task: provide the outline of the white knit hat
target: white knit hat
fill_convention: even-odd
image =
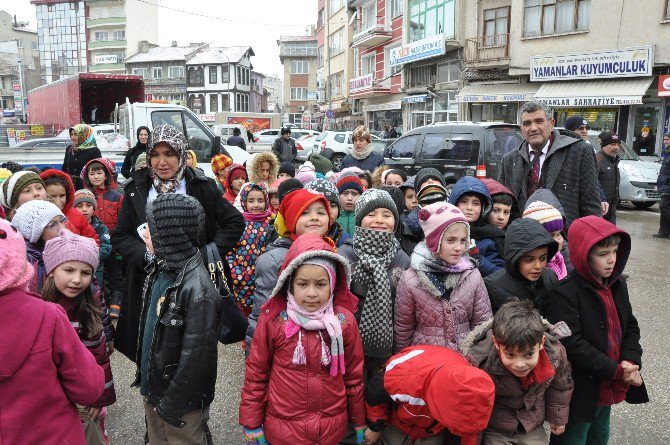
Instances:
[[[32,200],[25,203],[18,208],[12,220],[12,224],[23,236],[27,240],[32,243],[36,243],[40,238],[45,228],[55,216],[64,216],[60,209],[54,204],[48,201],[38,200]]]

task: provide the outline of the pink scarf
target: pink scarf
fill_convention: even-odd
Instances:
[[[265,184],[259,183],[245,183],[242,187],[239,193],[240,197],[240,202],[243,210],[242,214],[246,222],[262,222],[269,218],[271,212],[268,194]],[[263,194],[265,201],[265,210],[260,213],[251,213],[247,211],[247,198],[249,193],[254,190],[261,191]]]
[[[547,262],[547,267],[555,272],[559,280],[564,279],[567,275],[567,270],[564,259],[561,252],[557,252],[555,256],[551,260]]]
[[[306,365],[305,351],[302,342],[302,329],[309,330],[326,330],[331,338],[330,352],[326,345],[321,332],[318,333],[321,340],[321,363],[325,366],[330,364],[330,376],[336,376],[338,372],[345,373],[344,352],[342,329],[339,319],[334,312],[332,291],[329,301],[319,310],[312,312],[307,311],[298,305],[292,293],[287,292],[287,313],[289,319],[285,327],[285,334],[288,339],[298,333],[299,335],[298,343],[294,351],[293,362],[298,365]]]

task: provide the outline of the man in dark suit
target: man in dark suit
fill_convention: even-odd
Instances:
[[[602,216],[599,194],[599,189],[595,158],[592,147],[580,138],[560,134],[554,127],[555,122],[550,109],[540,102],[529,102],[523,105],[521,112],[521,131],[525,140],[519,148],[508,153],[503,157],[498,181],[512,191],[517,197],[521,208],[525,208],[525,202],[532,193],[539,188],[546,188],[552,191],[564,208],[566,219],[566,232],[573,220],[588,215]]]

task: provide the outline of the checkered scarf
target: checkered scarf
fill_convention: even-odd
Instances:
[[[392,354],[393,342],[393,301],[391,293],[391,286],[388,271],[395,257],[398,247],[398,242],[392,232],[385,232],[368,229],[356,226],[353,241],[354,252],[359,259],[352,277],[352,281],[359,282],[367,287],[367,294],[364,301],[359,326],[365,355],[375,357],[386,358]]]

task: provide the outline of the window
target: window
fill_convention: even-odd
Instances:
[[[139,75],[145,78],[146,78],[146,74],[147,72],[146,68],[132,68],[131,70],[131,74],[135,75]]]
[[[329,36],[328,40],[329,48],[329,57],[332,57],[343,52],[343,32],[344,28],[341,28]]]
[[[366,30],[373,27],[377,24],[377,4],[376,0],[372,0],[374,1],[369,2],[361,7],[361,30]]]
[[[548,35],[588,30],[589,22],[590,6],[591,0],[525,0],[524,21],[524,36],[529,37],[543,35]]]
[[[237,93],[235,97],[236,97],[236,110],[234,111],[241,112],[248,112],[249,110],[249,95],[247,94]]]
[[[308,74],[309,72],[309,62],[306,60],[292,60],[290,64],[290,73],[293,74]]]
[[[459,161],[469,160],[472,152],[473,144],[473,139],[471,134],[450,134],[446,133],[432,134],[428,133],[425,137],[419,157],[424,160],[461,160]]]
[[[664,17],[665,20],[670,20],[670,0],[666,0],[665,14]]]
[[[237,66],[237,71],[236,69],[237,77],[237,83],[240,85],[249,85],[250,77],[250,70],[242,66]]]
[[[172,79],[179,79],[184,78],[184,67],[178,66],[172,66],[168,67],[168,77]]]
[[[104,41],[108,41],[109,39],[108,32],[104,31],[96,31],[95,34],[95,41],[97,42]],[[50,31],[53,30],[55,31],[55,28],[50,28]]]
[[[329,9],[329,13],[331,16],[337,12],[344,7],[344,0],[329,0],[329,4],[330,8]]]
[[[218,106],[219,102],[218,98],[218,94],[210,94],[210,101],[209,112],[212,113],[219,111]]]
[[[345,143],[345,141],[346,135],[343,133],[339,133],[334,136],[334,140],[339,143]]]
[[[203,68],[201,67],[189,67],[188,72],[188,84],[195,86],[200,86],[204,85]]]
[[[155,79],[160,79],[163,77],[162,74],[162,67],[153,67],[152,70],[152,78]]]
[[[224,94],[223,96],[222,94],[222,111],[230,111],[230,98],[228,94]]]
[[[436,75],[436,64],[431,64],[422,66],[410,68],[409,77],[409,87],[416,87],[432,85],[435,81]]]
[[[21,39],[16,39],[17,44],[17,48],[22,49],[23,47],[23,40]]]
[[[399,16],[402,15],[404,2],[403,0],[387,0],[387,4],[390,3],[390,18],[394,18]]]
[[[415,135],[406,136],[399,139],[394,143],[390,147],[390,158],[414,158],[414,150],[422,135],[417,134]]]
[[[324,9],[320,9],[318,13],[317,25],[317,29],[318,29],[324,26],[325,22],[325,11]]]
[[[295,124],[298,125],[302,123],[302,113],[290,113],[289,116],[289,123]],[[277,132],[273,132],[276,134],[277,136]]]
[[[323,45],[319,47],[317,53],[318,67],[320,67],[324,65],[325,61],[324,47]]]
[[[343,94],[342,84],[343,80],[343,72],[339,72],[334,74],[329,77],[330,93],[330,98],[342,96]]]
[[[222,65],[221,68],[222,74],[221,79],[222,77],[221,82],[224,83],[228,84],[230,82],[230,78],[229,65]]]
[[[390,62],[392,59],[390,54],[391,50],[400,46],[401,46],[400,42],[390,45],[384,48],[385,61],[384,70],[384,77],[387,78],[390,76],[395,75],[400,73],[402,69],[402,65],[398,65],[393,67],[390,66]]]
[[[361,62],[361,75],[374,74],[375,72],[376,58],[376,54],[367,55],[362,57]]]
[[[459,60],[453,60],[443,63],[439,64],[437,68],[437,82],[450,82],[459,81],[461,72],[460,68],[460,64]]]
[[[217,84],[217,66],[210,66],[208,67],[209,75],[209,84]]]
[[[290,99],[293,100],[307,100],[307,95],[308,89],[306,88],[291,88],[290,91]]]
[[[433,35],[444,34],[446,38],[453,38],[455,35],[455,0],[434,0],[430,1],[420,0],[410,0],[410,41],[417,41]]]
[[[483,11],[484,23],[484,46],[498,46],[507,44],[507,35],[509,32],[509,7],[501,7],[503,8],[490,9]]]
[[[112,36],[112,40],[116,41],[125,40],[125,30],[114,30]]]

